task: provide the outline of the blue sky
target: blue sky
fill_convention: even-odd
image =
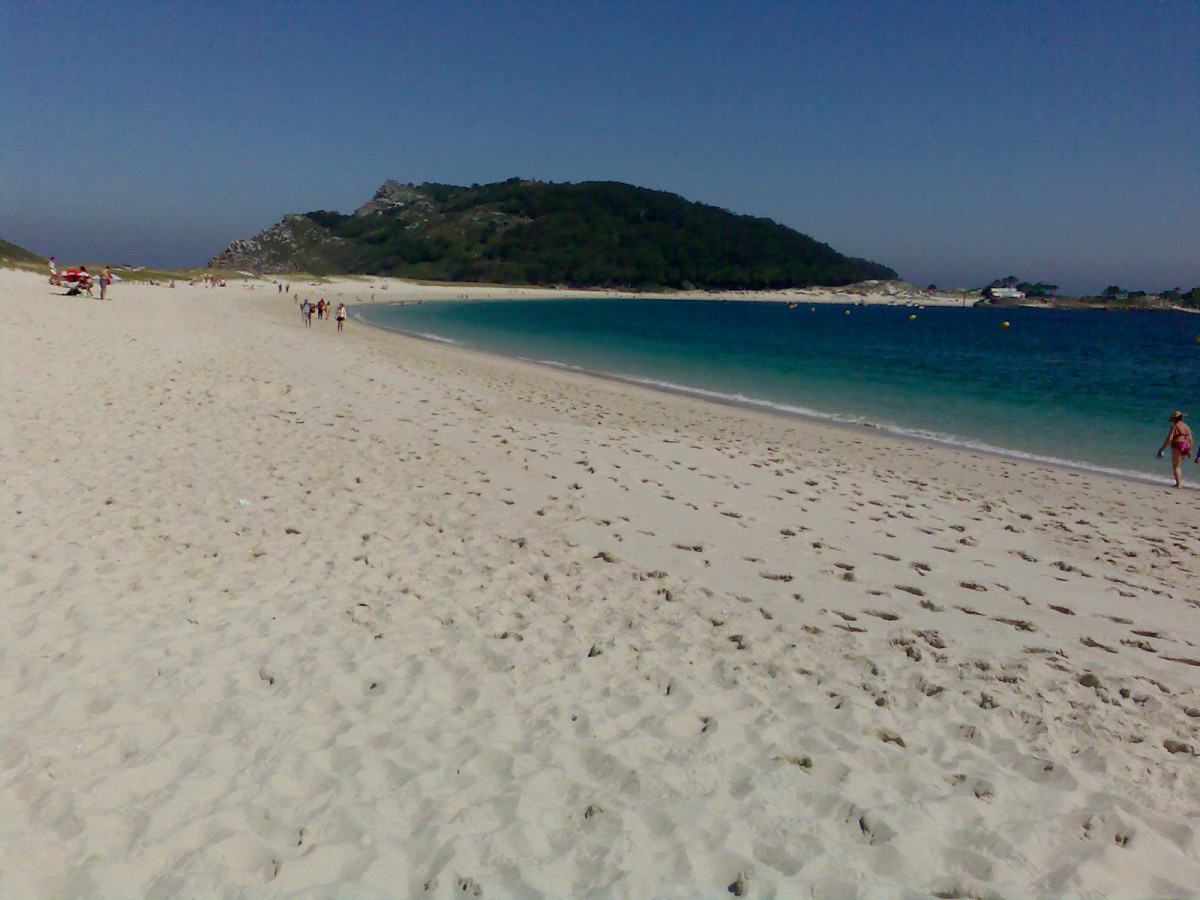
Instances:
[[[0,237],[59,259],[180,266],[201,264],[236,238],[250,237],[290,212],[355,209],[385,180],[471,184],[521,177],[551,181],[618,180],[782,222],[848,253],[888,264],[913,283],[976,287],[1004,274],[1056,283],[1071,293],[1099,291],[1109,284],[1152,290],[1200,285],[1200,10],[1195,0],[916,2],[759,2],[755,0],[431,2],[9,2],[0,11]]]

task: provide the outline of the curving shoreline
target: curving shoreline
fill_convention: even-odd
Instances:
[[[1121,468],[1092,461],[1070,459],[998,445],[987,440],[960,434],[947,434],[911,426],[905,427],[870,418],[823,412],[790,403],[754,398],[741,394],[677,383],[647,374],[622,374],[568,362],[569,354],[560,359],[542,359],[470,344],[442,335],[424,332],[372,315],[372,310],[393,306],[404,306],[413,301],[400,298],[387,303],[358,304],[350,308],[353,316],[366,326],[416,339],[449,345],[474,352],[488,353],[553,369],[574,371],[594,378],[606,379],[727,406],[767,413],[806,422],[833,425],[866,434],[882,434],[892,439],[943,447],[952,450],[979,452],[1000,458],[1016,460],[1079,472],[1088,472],[1148,485],[1168,485],[1173,482],[1166,475]]]

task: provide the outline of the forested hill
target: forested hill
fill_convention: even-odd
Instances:
[[[612,182],[557,184],[513,179],[501,183],[463,187],[436,184],[406,185],[390,180],[353,215],[322,211],[290,216],[252,239],[235,241],[208,264],[214,268],[248,269],[263,273],[372,274],[446,281],[645,288],[759,289],[848,284],[864,280],[897,278],[895,271],[879,264],[843,256],[825,244],[770,220],[740,215],[663,192]]]

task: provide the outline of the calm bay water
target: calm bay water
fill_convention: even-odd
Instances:
[[[576,300],[452,302],[356,307],[354,315],[371,324],[448,341],[491,352],[616,376],[652,386],[670,387],[824,419],[868,423],[894,432],[1032,458],[1167,480],[1168,465],[1154,457],[1173,409],[1200,410],[1200,317],[1182,313],[1113,313],[1072,310],[815,306],[743,302],[582,299]]]

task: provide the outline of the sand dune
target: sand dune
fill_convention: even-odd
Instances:
[[[302,327],[293,298],[259,282],[219,289],[119,285],[108,303],[58,296],[39,276],[1,271],[3,407],[5,677],[0,684],[0,897],[689,897],[1200,897],[1200,570],[1194,494],[805,424],[388,335],[358,325]],[[330,299],[367,297],[360,280],[310,289]],[[463,290],[390,286],[428,297]]]

